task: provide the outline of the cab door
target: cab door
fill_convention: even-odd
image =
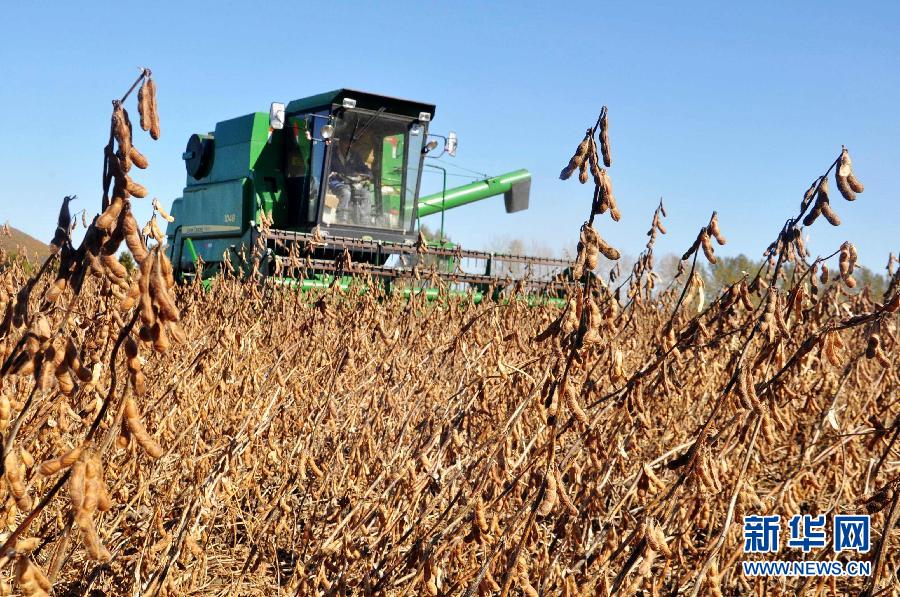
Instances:
[[[328,110],[316,112],[289,115],[284,131],[286,136],[285,144],[284,169],[287,217],[287,228],[292,229],[310,229],[316,225],[319,209],[320,191],[325,159],[325,144],[321,139],[321,128],[327,122]]]

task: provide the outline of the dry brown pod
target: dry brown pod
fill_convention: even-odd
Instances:
[[[78,350],[75,345],[73,339],[70,337],[63,340],[64,348],[61,349],[63,353],[63,364],[76,372],[83,367]]]
[[[552,474],[546,474],[545,481],[544,495],[537,509],[537,514],[541,516],[548,516],[558,502],[557,483],[556,475]]]
[[[146,395],[146,380],[144,375],[142,371],[138,371],[130,374],[130,380],[135,394],[139,397]]]
[[[103,266],[112,277],[121,280],[127,280],[128,276],[128,272],[125,267],[114,254],[108,254],[104,252],[100,256],[100,260]]]
[[[808,227],[813,225],[816,220],[821,214],[821,207],[817,202],[807,215],[803,218],[803,224]]]
[[[602,338],[599,332],[599,327],[601,323],[602,317],[600,309],[592,295],[589,294],[585,302],[584,311],[585,309],[585,327],[586,329],[581,341],[583,346],[589,346],[600,343]]]
[[[852,167],[852,162],[846,147],[842,147],[842,151],[838,161],[838,166],[835,171],[835,176],[838,188],[846,200],[852,201],[856,199],[856,193],[862,193],[864,190],[864,186],[855,176]]]
[[[152,205],[155,211],[158,212],[163,219],[170,223],[175,221],[174,217],[167,213],[157,198],[153,198]]]
[[[64,278],[57,278],[47,289],[43,299],[49,303],[55,303],[58,299],[61,296],[68,286],[68,281]]]
[[[655,551],[661,553],[664,557],[668,559],[673,557],[673,553],[668,546],[665,535],[661,527],[656,522],[652,522],[648,525],[646,537],[651,548]]]
[[[828,191],[828,179],[823,177],[821,183],[818,188],[816,201],[816,205],[819,209],[819,212],[834,226],[838,226],[840,221],[837,215],[830,206]]]
[[[884,305],[882,306],[881,310],[890,313],[895,313],[900,311],[900,292],[895,292],[893,296],[890,300],[885,301]]]
[[[609,207],[611,216],[614,221],[619,221],[621,217],[620,213],[618,209],[613,190],[611,179],[605,169],[601,168],[600,171],[603,183],[601,187],[601,192],[603,195],[604,204]]]
[[[138,281],[140,293],[139,301],[140,307],[140,317],[143,324],[143,328],[149,329],[156,321],[156,312],[153,307],[153,299],[150,292],[150,286],[151,272],[155,258],[156,247],[139,265],[141,274]],[[142,331],[141,338],[145,339],[145,334]],[[149,339],[149,330],[146,336]]]
[[[140,415],[135,401],[130,397],[125,399],[124,406],[124,417],[129,430],[143,450],[151,457],[155,459],[159,458],[164,452],[163,448],[152,438],[143,425],[140,419]]]
[[[577,252],[576,262],[573,264],[572,273],[573,279],[578,280],[583,276],[586,266],[586,252],[583,243],[579,242]]]
[[[139,284],[136,280],[132,280],[126,295],[120,302],[119,307],[121,311],[126,312],[130,310],[136,304],[140,297],[140,288]]]
[[[149,131],[151,124],[151,117],[150,94],[148,88],[149,77],[145,77],[138,92],[138,107],[140,118],[140,125],[143,131]]]
[[[61,366],[54,369],[58,388],[61,393],[66,396],[72,396],[76,388],[74,380],[67,366]]]
[[[121,103],[115,102],[114,108],[112,114],[112,132],[119,149],[126,158],[130,155],[131,145],[131,132],[126,112]]]
[[[138,356],[138,347],[137,343],[130,335],[125,341],[124,348],[125,346],[126,361],[127,367],[130,373],[135,373],[140,372],[142,368],[142,364]]]
[[[848,201],[854,201],[856,198],[856,193],[852,189],[849,184],[846,176],[840,176],[836,170],[835,176],[836,186],[843,197]]]
[[[126,177],[128,175],[123,175],[120,177],[115,177],[112,192],[113,197],[119,197],[124,199],[128,199],[131,197],[131,193],[129,192]]]
[[[578,146],[575,152],[566,167],[560,172],[560,179],[565,180],[569,179],[575,171],[580,169],[587,159],[591,141],[591,129],[588,129],[583,140]]]
[[[600,120],[599,126],[600,144],[604,164],[607,168],[611,166],[611,160],[609,136],[608,111],[604,106]]]
[[[880,346],[875,353],[875,359],[882,368],[886,369],[890,369],[892,366],[891,360],[887,356],[884,351]]]
[[[128,213],[125,218],[126,228],[125,242],[137,263],[142,263],[147,256],[148,252],[143,240],[136,229],[136,223],[132,215]],[[133,222],[135,226],[135,230],[129,230]]]
[[[156,213],[151,218],[148,224],[149,226],[149,236],[153,238],[157,243],[162,244],[165,238],[165,236],[159,227],[156,218]]]
[[[85,469],[85,493],[81,508],[82,512],[90,517],[97,511],[99,499],[99,481],[101,474],[101,464],[98,457],[94,451],[84,453]]]
[[[607,259],[615,261],[619,259],[621,255],[619,251],[607,243],[601,238],[597,237],[599,250]]]
[[[681,257],[681,261],[685,261],[689,259],[700,247],[702,234],[706,231],[704,227],[697,236],[695,240],[691,246]]]
[[[101,503],[104,507],[111,506],[102,476],[102,465],[99,456],[96,452],[85,452],[83,456],[76,464],[78,471],[74,469],[70,481],[78,475],[81,486],[75,490],[70,486],[70,493],[72,497],[74,522],[80,530],[83,542],[91,558],[100,561],[107,561],[112,558],[110,554],[101,543],[92,516],[100,509]]]
[[[807,206],[814,200],[817,189],[821,180],[821,177],[817,177],[810,186],[804,194],[802,205]]]
[[[869,359],[875,358],[876,354],[880,347],[880,337],[876,332],[869,337],[865,353],[866,357]]]
[[[39,352],[35,357],[35,370],[33,374],[36,388],[41,391],[48,391],[52,387],[54,379],[55,368],[50,360],[46,358],[46,353]]]
[[[98,492],[97,509],[101,512],[108,512],[112,507],[113,503],[107,487],[105,481],[102,470],[98,482]]]
[[[167,254],[164,252],[160,254],[160,265],[163,277],[169,290],[173,290],[176,284],[174,276],[174,269],[170,260]]]
[[[126,176],[126,190],[133,196],[139,198],[143,198],[147,196],[147,189],[143,186]]]
[[[705,256],[710,264],[716,264],[717,260],[714,254],[714,250],[710,238],[706,228],[701,230],[699,237],[699,241]]]
[[[818,177],[813,183],[806,193],[804,197],[803,205],[807,207],[814,197],[816,200],[808,214],[804,217],[803,224],[806,226],[811,226],[821,213],[820,195],[818,192],[822,184],[826,184],[826,179],[822,177]]]
[[[39,470],[40,474],[47,476],[55,474],[61,470],[71,467],[80,459],[83,451],[83,447],[79,446],[56,458],[41,463]]]
[[[653,225],[655,226],[658,231],[662,234],[666,234],[667,232],[665,228],[662,223],[661,219],[659,218],[659,214],[657,214],[654,219]]]
[[[599,251],[595,245],[591,245],[583,248],[584,254],[585,255],[584,264],[585,268],[589,271],[595,271],[599,263]]]
[[[133,146],[132,146],[130,150],[129,156],[131,160],[134,165],[141,169],[145,169],[148,167],[149,163],[146,157],[142,154]]]
[[[841,222],[839,216],[831,208],[827,201],[820,205],[820,209],[821,213],[829,223],[833,226],[839,226]]]
[[[81,510],[85,497],[85,475],[86,465],[84,459],[78,458],[71,468],[71,473],[68,482],[68,487],[70,498],[71,507],[73,512],[77,512]]]
[[[573,385],[567,378],[563,384],[562,392],[564,400],[572,415],[583,425],[588,425],[588,417],[578,401],[578,397]]]
[[[6,456],[4,462],[6,479],[10,493],[15,501],[18,508],[24,511],[30,511],[33,502],[27,492],[27,489],[23,481],[19,463],[14,451],[10,451]]]
[[[101,230],[110,231],[119,219],[120,214],[125,207],[125,199],[120,196],[115,196],[107,208],[95,221],[95,226]]]
[[[148,100],[150,123],[149,129],[151,137],[155,140],[160,139],[160,128],[158,110],[156,85],[152,78],[145,78],[146,88],[146,92],[148,96]]]
[[[110,553],[101,542],[95,526],[91,518],[83,511],[80,515],[76,516],[75,521],[81,532],[81,536],[87,551],[91,558],[97,561],[104,562],[109,562],[112,558]]]
[[[709,224],[707,229],[709,234],[714,237],[719,245],[726,245],[726,239],[722,234],[719,226],[717,212],[714,212],[712,216]]]
[[[150,328],[146,325],[142,325],[139,329],[138,336],[141,341],[145,343],[149,343],[153,341],[152,340]]]
[[[149,282],[150,295],[158,309],[159,316],[165,321],[176,322],[180,320],[180,315],[178,310],[174,303],[174,298],[163,271],[162,256],[159,250],[156,250],[153,256],[151,256],[152,264]]]
[[[15,568],[15,573],[16,583],[24,596],[29,597],[47,597],[52,586],[50,581],[41,569],[27,556],[21,556],[16,559]]]
[[[743,406],[760,415],[764,414],[766,410],[764,406],[759,400],[756,393],[750,370],[747,366],[743,366],[738,374],[738,378],[736,387],[738,396]]]
[[[846,276],[852,273],[852,267],[850,261],[849,251],[846,247],[842,245],[839,256],[839,270],[842,277]]]
[[[16,356],[11,365],[10,372],[15,375],[27,376],[33,373],[35,369],[35,362],[34,357],[27,352],[23,351]]]
[[[166,352],[171,347],[171,343],[168,337],[167,329],[164,325],[165,321],[158,319],[151,329],[151,334],[154,351],[161,353]]]
[[[857,252],[853,244],[846,240],[841,246],[839,258],[839,267],[841,278],[848,287],[852,289],[856,287],[857,283],[852,274],[854,270],[857,259]]]
[[[602,181],[598,158],[596,145],[592,136],[591,141],[591,147],[589,153],[589,167],[595,186],[602,186]]]
[[[0,432],[4,432],[9,428],[11,417],[11,404],[8,396],[4,394],[0,396]]]
[[[589,170],[587,161],[583,161],[579,167],[579,183],[583,184],[587,183],[589,176]]]

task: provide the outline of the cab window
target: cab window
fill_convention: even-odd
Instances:
[[[331,143],[322,217],[323,223],[395,230],[409,230],[412,225],[412,216],[418,180],[423,134],[423,126],[409,118],[376,111],[353,109],[337,112],[334,119],[334,135]]]

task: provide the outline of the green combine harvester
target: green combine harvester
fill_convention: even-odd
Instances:
[[[455,188],[446,188],[446,170],[442,192],[422,197],[418,196],[424,168],[444,170],[425,159],[456,154],[457,139],[454,133],[443,136],[428,133],[436,106],[342,88],[285,104],[273,103],[268,113],[257,112],[217,123],[213,133],[191,135],[183,156],[188,176],[182,197],[175,200],[170,213],[176,218],[167,228],[169,254],[178,279],[207,278],[225,266],[311,288],[366,274],[392,287],[429,288],[437,275],[457,290],[500,293],[504,289],[549,296],[563,289],[568,260],[467,251],[443,241],[443,217],[439,242],[422,243],[417,226],[419,219],[502,194],[507,214],[528,208],[531,177],[527,170],[518,170]]]

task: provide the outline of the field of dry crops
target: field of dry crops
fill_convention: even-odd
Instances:
[[[665,289],[653,271],[653,242],[665,230],[663,205],[653,214],[649,242],[632,272],[613,281],[590,276],[600,260],[619,256],[597,232],[619,217],[609,178],[609,146],[605,111],[562,173],[596,183],[586,225],[572,234],[579,253],[566,308],[527,306],[525,301],[482,302],[451,296],[433,302],[337,286],[315,295],[219,276],[209,289],[175,286],[154,225],[139,231],[128,205],[143,189],[129,178],[132,142],[129,118],[116,107],[107,161],[112,192],[77,250],[69,242],[66,205],[55,243],[58,255],[33,274],[5,256],[0,266],[0,426],[4,447],[2,495],[2,594],[20,594],[321,595],[465,595],[750,594],[843,594],[849,590],[898,594],[897,536],[890,536],[900,514],[898,319],[900,274],[892,272],[885,296],[872,296],[852,278],[857,253],[849,242],[826,259],[809,259],[798,228],[801,219],[837,218],[827,196],[827,176],[834,168],[840,193],[854,192],[846,152],[808,189],[799,213],[773,235],[765,266],[709,297],[694,270],[699,259],[716,260],[714,242],[726,241],[713,213],[684,257],[684,271]],[[860,579],[757,579],[741,575],[743,515],[839,514],[872,512],[872,550],[873,576]],[[140,265],[134,273],[119,270],[113,258],[124,241]],[[152,133],[155,115],[144,80],[141,101]],[[826,549],[805,558],[849,558]],[[804,558],[797,549],[782,552],[783,559]]]
[[[722,587],[757,588],[735,572],[741,546],[739,518],[745,513],[858,512],[861,501],[896,479],[897,349],[886,350],[887,366],[865,356],[867,326],[842,329],[851,313],[877,313],[877,306],[864,296],[844,297],[840,285],[830,285],[784,315],[786,330],[758,336],[744,350],[744,360],[759,391],[724,393],[756,313],[751,305],[715,303],[699,321],[690,310],[676,317],[677,336],[662,336],[676,294],[649,301],[636,297],[626,311],[606,313],[597,343],[582,349],[569,368],[555,339],[533,340],[560,315],[557,309],[508,304],[440,304],[329,292],[313,303],[298,295],[222,280],[209,292],[189,288],[178,296],[186,341],[159,355],[146,350],[144,395],[137,399],[141,420],[161,452],[138,443],[120,424],[123,399],[134,395],[122,379],[126,365],[120,353],[118,381],[104,364],[100,376],[66,395],[55,382],[35,393],[33,375],[5,376],[0,404],[7,446],[4,523],[11,532],[59,480],[61,472],[45,463],[80,445],[95,458],[111,504],[93,519],[104,553],[95,561],[73,521],[72,486],[61,490],[23,534],[31,557],[66,595],[93,587],[116,595],[161,586],[173,594],[367,593],[429,594],[489,593],[510,582],[515,591],[592,595],[620,579],[621,586],[663,594],[694,582],[703,564],[709,561],[700,595]],[[123,321],[98,295],[87,313],[73,313],[67,331],[84,350],[81,361],[106,363]],[[876,544],[897,496],[890,487],[882,498],[889,506],[873,518]],[[84,437],[108,395],[113,402],[92,442]],[[2,275],[6,298],[25,278],[15,265]],[[893,549],[884,551],[886,576],[900,564]],[[881,321],[883,339],[895,332],[896,317]],[[722,523],[730,511],[732,522],[723,536]],[[26,485],[17,497],[15,479]]]

